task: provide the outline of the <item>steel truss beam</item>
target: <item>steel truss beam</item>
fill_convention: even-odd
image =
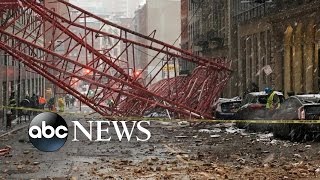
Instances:
[[[11,16],[6,16],[6,21],[0,25],[0,48],[49,80],[93,109],[98,113],[105,116],[142,116],[147,112],[157,108],[168,110],[178,117],[211,118],[211,106],[217,98],[231,75],[230,62],[223,58],[208,59],[194,55],[188,52],[150,37],[135,32],[96,16],[69,3],[59,0],[55,3],[66,8],[68,13],[60,16],[55,10],[49,9],[42,4],[27,0],[13,1],[8,2],[0,10],[4,12],[11,11]],[[189,61],[198,65],[189,76],[179,76],[178,68],[178,61]],[[79,88],[79,83],[87,83],[93,94],[83,94]],[[112,100],[114,104],[106,104],[107,100]],[[142,55],[146,58],[143,62]],[[173,66],[173,71],[168,69]]]

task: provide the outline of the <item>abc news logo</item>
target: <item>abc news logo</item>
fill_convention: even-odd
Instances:
[[[69,130],[66,121],[59,115],[54,113],[46,112],[38,115],[31,121],[28,132],[30,141],[38,150],[45,152],[53,152],[58,150],[63,147],[68,137]],[[86,129],[82,124],[77,121],[72,121],[73,125],[73,141],[79,141],[77,137],[78,133],[81,132],[84,134],[89,141],[106,142],[111,141],[112,137],[104,138],[103,134],[104,135],[109,134],[109,128],[105,128],[101,127],[106,125],[106,126],[110,127],[112,125],[115,130],[117,138],[120,142],[125,136],[128,142],[131,140],[133,132],[135,128],[139,131],[144,134],[143,137],[136,136],[135,139],[140,142],[148,141],[151,137],[151,132],[142,125],[146,125],[150,126],[150,121],[130,121],[132,125],[131,130],[127,125],[127,121],[88,121],[89,125],[89,129]],[[95,125],[96,131],[96,139],[93,139],[93,125]]]

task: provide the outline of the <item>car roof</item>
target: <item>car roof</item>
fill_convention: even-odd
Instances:
[[[235,102],[240,101],[242,100],[238,97],[233,97],[235,98],[219,98],[217,102],[220,103],[231,102]]]
[[[264,91],[259,91],[261,92],[253,92],[249,93],[250,95],[257,96],[267,95],[268,94]],[[283,96],[283,93],[278,91],[274,91],[277,95],[282,96]]]
[[[291,96],[296,98],[298,99],[304,104],[319,104],[320,100],[320,94],[302,94],[304,95],[299,95]]]
[[[241,103],[241,98],[239,97],[235,97],[233,98],[219,98],[218,101],[217,101],[212,105],[215,106],[220,105],[224,103],[231,102],[237,102]]]
[[[301,98],[319,98],[320,100],[320,94],[304,94],[302,95],[295,95],[296,97]]]

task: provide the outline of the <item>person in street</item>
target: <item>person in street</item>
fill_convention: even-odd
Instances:
[[[62,97],[61,96],[58,100],[58,104],[59,110],[60,112],[64,112],[64,109],[65,105],[64,101]]]
[[[28,111],[28,108],[32,108],[31,101],[30,102],[30,98],[27,94],[26,97],[20,102],[20,106],[25,109],[21,109],[20,111],[20,115],[22,116],[26,116],[24,117],[26,122],[27,117],[27,115],[30,121],[30,117],[31,113],[29,109]],[[21,118],[19,120],[21,123]]]
[[[31,104],[30,97],[29,96],[25,96],[25,98],[20,102],[20,106],[23,107],[31,108]]]
[[[48,102],[48,107],[50,111],[54,111],[55,109],[54,104],[55,106],[55,98],[53,97],[51,97]]]
[[[34,109],[38,109],[39,107],[39,103],[38,98],[34,92],[31,98],[31,102],[33,110]],[[36,115],[37,113],[37,111],[33,111],[33,113],[31,114]]]
[[[71,96],[70,101],[71,106],[74,107],[75,99],[76,101],[75,97]]]
[[[9,99],[9,107],[17,107],[17,104],[15,98],[15,92],[12,92]],[[11,109],[12,114],[15,114],[16,110],[15,112],[15,109]]]
[[[272,111],[273,110],[280,108],[280,99],[278,95],[277,95],[275,91],[270,88],[265,88],[266,95],[267,93],[268,95],[266,107],[267,109]]]
[[[66,93],[65,99],[66,107],[69,108],[70,104],[70,96],[67,94]]]
[[[31,100],[33,108],[37,108],[38,106],[38,99],[36,95],[37,94],[33,94],[31,98]]]
[[[45,98],[42,96],[40,96],[39,99],[39,105],[40,109],[43,109],[43,111],[47,102]]]
[[[11,128],[11,122],[15,119],[16,113],[16,109],[13,108],[16,108],[17,106],[17,104],[15,98],[15,92],[12,92],[9,98],[9,104],[8,106],[13,109],[10,109],[7,111],[7,121],[6,126],[7,128]]]

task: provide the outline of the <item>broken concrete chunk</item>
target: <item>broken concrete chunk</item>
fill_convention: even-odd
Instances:
[[[300,154],[294,154],[293,156],[296,158],[302,158]]]
[[[222,130],[218,128],[214,128],[213,130],[205,129],[200,129],[199,132],[202,133],[210,133],[208,134],[213,133],[220,133]]]
[[[218,138],[222,136],[220,135],[212,135],[209,137],[214,138]]]

